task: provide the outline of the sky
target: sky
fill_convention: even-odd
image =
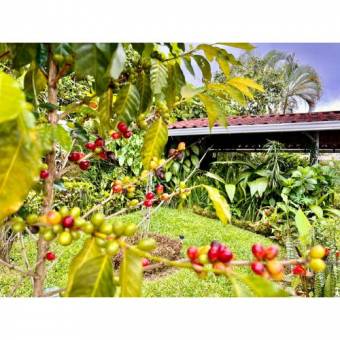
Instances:
[[[255,54],[262,56],[272,49],[276,49],[285,52],[294,53],[298,61],[302,64],[306,64],[313,67],[318,73],[322,83],[323,90],[322,95],[316,107],[315,111],[340,110],[340,43],[261,43],[255,44],[256,47]]]
[[[271,50],[275,49],[283,52],[294,53],[297,61],[301,64],[305,64],[313,67],[318,73],[322,83],[322,95],[316,106],[315,111],[340,110],[340,43],[253,43],[256,47],[253,53],[261,57]],[[237,56],[241,53],[239,50],[233,48],[228,50]],[[217,63],[212,63],[212,71],[216,72],[218,69]],[[307,107],[304,105],[297,110],[301,112],[307,111]],[[197,85],[199,81],[197,78],[192,80],[192,82]],[[195,73],[200,73],[197,66],[195,64]]]

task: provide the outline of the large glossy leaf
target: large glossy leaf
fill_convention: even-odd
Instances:
[[[252,293],[256,297],[288,297],[292,295],[282,288],[278,284],[271,281],[260,276],[254,275],[237,275],[238,279],[243,283],[248,286]]]
[[[26,110],[29,108],[23,100],[23,93],[16,90],[16,81],[8,75],[0,73],[0,106],[2,110],[1,114],[4,118],[0,125],[0,148],[1,152],[0,163],[0,220],[17,211],[26,197],[33,184],[39,172],[41,151],[36,131],[34,129],[34,119],[32,114]],[[12,107],[15,111],[16,115],[11,114],[12,120],[8,120],[7,110]],[[10,93],[10,96],[3,95]]]
[[[254,45],[247,43],[218,43],[218,44],[227,46],[235,48],[244,49],[242,50],[250,51],[254,49],[255,47]]]
[[[139,112],[146,112],[150,105],[152,100],[152,96],[150,84],[150,79],[147,74],[143,70],[139,75],[137,79],[137,88],[139,92],[140,96],[140,101]]]
[[[194,70],[192,66],[191,59],[189,56],[185,56],[183,57],[182,58],[182,59],[186,68],[193,77],[195,76],[195,74]]]
[[[115,115],[118,120],[127,122],[128,123],[134,120],[139,111],[140,100],[140,96],[137,87],[131,83],[128,83],[122,87],[118,93],[117,99],[114,105],[113,110]]]
[[[184,86],[185,82],[185,78],[181,69],[178,63],[172,64],[169,63],[167,69],[168,67],[168,80],[167,85],[164,91],[165,95],[165,98],[169,109],[171,109],[176,101],[176,97],[179,97],[181,93],[181,88]]]
[[[233,201],[236,189],[236,186],[233,184],[225,184],[225,189],[228,196],[231,202]]]
[[[105,255],[102,255],[95,257],[88,260],[76,271],[74,276],[73,283],[68,294],[69,297],[113,297],[115,292],[115,285],[113,279],[113,271],[112,260],[111,256]]]
[[[311,243],[312,231],[312,227],[308,219],[305,215],[301,209],[300,209],[296,212],[295,217],[295,223],[298,230],[299,235],[299,239],[301,243],[304,247],[308,247]]]
[[[167,79],[168,75],[167,72],[167,68],[163,63],[156,59],[151,59],[150,80],[151,78],[151,88],[154,95],[160,94],[167,84]]]
[[[229,62],[224,56],[220,55],[218,55],[216,59],[218,64],[219,64],[220,69],[222,70],[226,78],[228,78],[230,74],[230,69]]]
[[[159,118],[153,122],[146,132],[144,136],[144,140],[142,149],[141,153],[142,157],[142,161],[144,168],[149,169],[152,158],[155,157],[160,158],[168,139],[168,129],[166,124],[162,118]]]
[[[219,51],[219,48],[217,48],[213,46],[206,44],[199,44],[196,48],[196,49],[201,50],[203,50],[206,57],[210,62],[215,58]]]
[[[64,127],[59,124],[57,125],[56,125],[54,130],[54,134],[56,142],[66,151],[68,152],[71,151],[72,143],[72,139],[68,131],[66,131]]]
[[[195,87],[191,84],[185,84],[181,89],[181,94],[182,98],[187,99],[191,98],[197,95],[205,90],[204,87]]]
[[[143,275],[142,269],[141,258],[132,251],[126,248],[123,252],[123,258],[120,267],[120,275],[121,297],[138,297],[141,295],[141,291]]]
[[[231,213],[230,208],[224,197],[223,197],[217,189],[206,185],[204,185],[204,187],[207,191],[209,197],[212,202],[216,212],[216,214],[221,221],[222,223],[227,224],[231,221]]]
[[[38,131],[39,140],[41,147],[44,151],[50,151],[52,147],[53,143],[57,143],[66,151],[70,151],[72,144],[72,140],[70,134],[60,125],[53,126],[49,124],[40,124]]]
[[[214,83],[212,84],[208,84],[208,89],[214,91],[217,95],[222,94],[226,98],[230,98],[235,101],[241,105],[245,106],[247,102],[243,93],[235,87],[232,86],[227,84],[220,84]]]
[[[323,211],[321,207],[317,205],[313,205],[311,206],[310,207],[311,211],[319,218],[322,218],[323,216]]]
[[[92,237],[85,241],[83,248],[80,251],[73,259],[70,265],[68,273],[68,280],[66,290],[66,296],[69,295],[73,285],[76,272],[88,261],[93,258],[97,257],[101,255],[100,250],[97,245],[94,237]]]
[[[254,196],[257,192],[261,198],[262,196],[266,190],[268,185],[268,178],[262,177],[261,177],[257,179],[248,183],[249,189],[250,187],[251,196]]]
[[[203,56],[199,55],[194,55],[193,57],[201,71],[205,82],[210,82],[212,77],[210,64],[209,63]]]
[[[208,116],[209,127],[210,129],[213,127],[217,120],[218,120],[224,125],[226,125],[226,118],[223,112],[222,111],[220,106],[216,100],[211,96],[205,93],[200,93],[202,94],[198,94],[198,96],[201,101],[204,105],[206,109]]]
[[[99,119],[100,124],[99,125],[99,133],[103,136],[105,135],[105,131],[110,128],[110,121],[112,118],[112,102],[113,98],[112,91],[110,88],[102,94],[99,99],[98,112],[97,114]]]
[[[27,104],[25,100],[25,95],[20,89],[18,82],[14,81],[10,76],[0,71],[0,123],[17,118],[26,108]]]
[[[119,43],[112,56],[109,68],[109,73],[110,77],[114,79],[118,79],[120,75],[124,68],[126,57],[125,51],[121,43]]]

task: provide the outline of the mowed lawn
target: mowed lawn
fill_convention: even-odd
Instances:
[[[183,257],[187,248],[191,245],[201,246],[209,244],[213,240],[218,240],[228,245],[232,250],[238,259],[251,259],[251,244],[258,242],[268,245],[272,243],[269,239],[230,225],[224,225],[217,220],[211,219],[197,215],[187,209],[179,210],[167,208],[162,208],[152,216],[150,231],[160,233],[176,239],[180,234],[184,236],[182,252]],[[231,285],[225,277],[217,277],[211,274],[205,279],[198,278],[196,274],[189,270],[177,270],[156,280],[145,280],[143,286],[143,296],[148,297],[216,297],[220,296],[225,297],[232,296]],[[47,265],[52,266],[47,278],[46,287],[51,289],[65,286],[68,268],[73,256],[79,251],[83,244],[83,240],[79,240],[68,247],[63,247],[52,243],[52,249],[57,253],[58,261]],[[19,278],[16,274],[0,266],[0,296],[8,296]],[[16,292],[15,296],[29,296],[31,292],[29,280],[27,278]],[[24,266],[23,258],[21,254],[19,243],[17,243],[11,254],[12,259],[20,262]],[[31,263],[35,257],[35,245],[33,241],[27,242],[28,256]],[[122,220],[134,222],[140,221],[141,211],[124,216]],[[242,269],[242,271],[248,271],[247,267]]]

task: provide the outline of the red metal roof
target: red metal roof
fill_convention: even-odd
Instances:
[[[234,116],[228,116],[227,118],[229,126],[244,125],[252,125],[271,124],[294,123],[312,122],[331,121],[340,121],[340,111],[332,111],[328,112],[299,113],[271,115],[255,116],[257,115]],[[169,129],[196,128],[208,127],[209,126],[207,118],[201,118],[199,119],[195,119],[175,122],[169,126]],[[214,126],[220,126],[217,122]]]

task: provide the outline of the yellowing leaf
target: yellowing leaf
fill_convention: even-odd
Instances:
[[[210,64],[209,63],[203,56],[199,55],[194,55],[193,58],[196,62],[201,71],[205,82],[210,82],[212,77]]]
[[[244,49],[242,50],[250,51],[254,49],[255,47],[254,45],[247,43],[219,43],[217,44],[228,46],[235,48]]]
[[[222,196],[218,190],[218,189],[205,185],[203,185],[206,190],[207,190],[208,194],[209,197],[212,202],[216,212],[216,214],[220,220],[223,224],[227,224],[230,223],[231,219],[231,213],[230,208],[224,197]]]
[[[141,153],[142,157],[142,162],[145,169],[149,169],[152,158],[155,157],[160,158],[168,139],[168,130],[167,126],[162,118],[159,118],[153,122],[146,132],[144,136],[144,140],[142,149]]]
[[[151,78],[151,88],[154,95],[159,94],[161,93],[164,87],[166,87],[167,83],[167,76],[168,78],[167,70],[166,66],[160,61],[156,59],[151,59],[150,80]]]
[[[201,100],[205,107],[207,111],[208,116],[209,128],[211,129],[214,125],[220,116],[221,114],[221,109],[216,101],[210,96],[206,94],[200,93],[202,94],[198,94],[199,99]]]
[[[301,243],[304,247],[308,247],[311,243],[311,239],[312,235],[311,236],[312,231],[312,227],[308,219],[305,215],[301,209],[299,209],[295,215],[295,223],[298,230],[299,235],[299,239]]]
[[[198,50],[203,50],[207,58],[210,62],[213,61],[213,60],[217,54],[219,50],[219,49],[213,46],[206,44],[199,44],[197,47]]]
[[[141,295],[142,279],[143,279],[142,270],[141,258],[130,250],[126,248],[123,252],[123,257],[120,268],[120,274],[121,296],[124,297],[138,297]]]

